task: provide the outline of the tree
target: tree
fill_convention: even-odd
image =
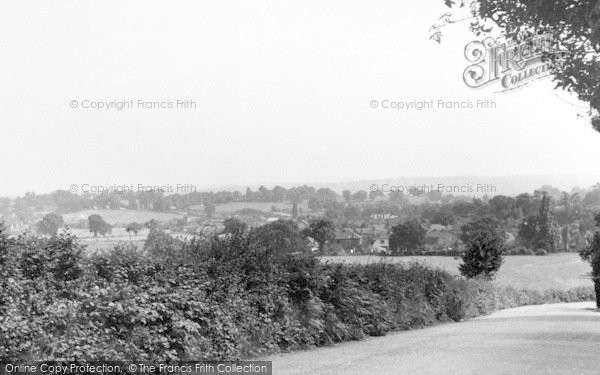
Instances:
[[[494,217],[486,216],[472,221],[466,224],[461,227],[461,234],[459,238],[465,245],[471,243],[476,236],[480,232],[491,232],[496,233],[499,237],[504,238],[506,232],[500,228],[500,223]]]
[[[132,222],[127,225],[126,228],[125,227],[127,233],[129,233],[130,237],[132,234],[137,236],[138,234],[144,227],[143,225],[136,222]]]
[[[104,236],[105,235],[112,232],[112,227],[107,223],[104,220],[101,216],[97,214],[93,214],[88,217],[88,227],[90,231],[94,233],[94,237],[97,237],[98,233]]]
[[[399,253],[400,251],[415,250],[421,247],[424,243],[426,231],[418,220],[410,220],[392,227],[392,232],[389,238],[389,242],[390,250],[394,253]]]
[[[298,218],[299,214],[298,204],[295,201],[292,205],[292,213],[291,215],[293,220],[296,220]]]
[[[249,248],[255,251],[271,256],[280,257],[296,252],[300,252],[304,250],[306,244],[305,240],[301,235],[297,225],[294,221],[280,219],[271,223],[252,229],[249,234]]]
[[[128,201],[128,208],[131,210],[137,210],[139,209],[139,205],[137,200],[135,197],[131,197]]]
[[[324,254],[324,246],[335,237],[335,229],[332,221],[327,219],[313,219],[310,223],[305,234],[310,237],[314,239],[318,244],[320,254]]]
[[[399,204],[405,203],[405,197],[403,192],[398,190],[399,189],[394,189],[389,192],[389,201],[392,202]]]
[[[346,202],[350,202],[352,199],[352,192],[349,190],[344,190],[342,193],[342,195],[344,198]]]
[[[453,225],[456,221],[455,215],[454,215],[452,211],[446,208],[442,208],[433,213],[433,214],[430,221],[432,224],[438,224],[446,226],[451,225]]]
[[[52,235],[57,235],[58,229],[64,225],[64,221],[62,216],[56,213],[47,213],[42,219],[42,220],[37,223],[37,230],[41,233]]]
[[[363,190],[359,190],[352,194],[352,200],[358,201],[359,202],[363,202],[368,198],[368,194],[367,192]]]
[[[437,190],[432,190],[426,193],[427,198],[431,201],[433,202],[437,202],[441,200],[442,198],[442,193],[441,191],[436,189]]]
[[[376,198],[385,196],[385,195],[382,191],[377,189],[378,190],[371,190],[368,195],[371,200],[375,200]]]
[[[530,194],[526,193],[521,193],[523,194],[518,195],[515,200],[515,204],[516,208],[520,211],[522,217],[527,217],[535,214],[535,203],[533,198]]]
[[[491,278],[499,269],[503,260],[502,254],[504,250],[505,242],[504,238],[495,231],[491,230],[479,230],[472,234],[467,245],[467,249],[462,256],[463,264],[459,265],[459,270],[464,277],[472,278],[481,275],[487,278]]]
[[[596,184],[589,192],[587,192],[583,200],[584,204],[589,206],[596,205],[600,205],[600,184]]]
[[[206,215],[210,218],[212,217],[216,210],[216,209],[215,205],[209,202],[206,202],[204,205],[204,211]]]
[[[599,310],[600,308],[600,213],[595,216],[595,220],[597,229],[590,244],[586,247],[580,251],[580,255],[583,260],[589,262],[592,267],[592,279],[594,283],[596,298],[596,305]]]
[[[162,230],[157,227],[153,227],[149,232],[146,240],[144,243],[144,251],[156,260],[167,261],[175,260],[181,255],[181,251],[185,244],[180,240],[175,238],[171,235]]]
[[[559,54],[548,54],[547,58],[553,62],[550,69],[557,87],[573,92],[583,101],[589,103],[592,127],[600,133],[600,119],[598,115],[600,109],[600,63],[598,59],[600,51],[600,3],[596,0],[546,0],[542,1],[520,0],[477,0],[467,1],[443,0],[448,7],[464,7],[468,5],[475,19],[471,23],[471,29],[477,34],[488,34],[496,25],[503,31],[507,39],[518,43],[526,40],[530,35],[545,34],[556,44],[555,48],[563,52]]]
[[[246,232],[247,228],[247,224],[238,219],[234,218],[227,218],[229,219],[225,219],[223,223],[225,228],[224,227],[223,233],[230,234],[234,236],[240,236],[244,234]]]
[[[507,196],[497,195],[488,201],[492,212],[499,220],[504,220],[510,217],[514,216],[516,206],[515,203],[515,199]]]
[[[538,215],[529,217],[524,219],[520,226],[518,236],[523,245],[533,248],[543,248],[550,252],[555,252],[557,248],[557,231],[550,208],[550,198],[544,193],[541,203]]]

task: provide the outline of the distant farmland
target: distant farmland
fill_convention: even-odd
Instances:
[[[122,223],[127,224],[133,222],[144,223],[152,219],[159,221],[169,221],[169,220],[182,217],[182,215],[177,213],[168,213],[151,211],[133,210],[85,210],[63,215],[63,218],[66,224],[73,224],[78,222],[81,220],[86,220],[90,215],[97,214],[101,216],[108,223],[112,225],[116,223]]]
[[[583,262],[577,254],[571,253],[563,253],[544,256],[507,256],[496,278],[497,282],[503,285],[512,286],[516,288],[526,288],[538,290],[555,289],[564,290],[580,286],[591,286],[592,282],[589,276],[590,270],[589,264]],[[399,263],[420,262],[428,265],[446,270],[453,274],[459,274],[458,266],[461,262],[460,258],[433,256],[429,257],[419,256],[395,257],[363,256],[333,256],[320,258],[324,261],[333,262],[358,263],[363,264],[377,262]]]
[[[274,206],[278,209],[287,211],[291,212],[293,204],[289,202],[279,202],[275,203],[271,202],[228,202],[230,203],[218,204],[216,206],[216,212],[223,214],[231,214],[237,211],[244,209],[253,209],[262,211],[267,212],[271,212],[271,208]],[[309,210],[306,203],[299,203],[297,207],[305,212]]]

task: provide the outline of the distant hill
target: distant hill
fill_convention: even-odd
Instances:
[[[364,190],[368,192],[373,184],[380,186],[387,184],[391,186],[425,186],[429,187],[433,184],[435,190],[440,183],[446,189],[457,187],[467,190],[471,186],[473,191],[461,192],[448,192],[455,195],[482,196],[486,193],[491,196],[500,194],[512,196],[527,192],[531,193],[535,190],[545,185],[549,185],[564,191],[570,192],[574,187],[587,189],[596,183],[600,183],[600,174],[596,175],[540,175],[506,176],[433,176],[379,179],[369,179],[343,182],[317,183],[307,183],[279,184],[284,187],[300,186],[305,184],[317,188],[328,188],[340,192],[346,189],[353,191]],[[206,191],[213,190],[227,190],[244,192],[247,186],[254,190],[258,189],[259,185],[231,185],[217,187],[210,189],[201,189]],[[495,187],[495,191],[477,190],[478,185],[482,187]],[[264,186],[271,188],[276,184],[269,184],[265,183]]]

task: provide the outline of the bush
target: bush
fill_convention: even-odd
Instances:
[[[487,279],[455,277],[441,270],[428,268],[418,263],[403,265],[378,264],[360,265],[323,264],[313,257],[297,255],[278,257],[249,247],[242,236],[227,236],[215,238],[207,251],[198,253],[181,252],[169,261],[165,261],[165,253],[153,245],[144,251],[124,244],[111,251],[83,259],[77,239],[67,235],[44,239],[32,237],[9,239],[0,231],[0,352],[0,360],[46,359],[51,360],[132,360],[155,361],[180,360],[238,360],[280,351],[287,351],[382,335],[395,330],[417,328],[445,321],[458,321],[502,308],[534,303],[588,300],[594,297],[592,288],[569,291],[532,292],[499,287]],[[195,262],[175,262],[193,256],[197,258]],[[157,239],[164,240],[164,236],[157,234]]]
[[[540,248],[535,251],[535,255],[539,256],[543,256],[548,254],[548,252],[544,249]]]
[[[472,234],[466,251],[462,257],[463,263],[459,267],[461,274],[469,278],[472,278],[480,275],[489,278],[500,268],[503,260],[502,255],[504,248],[504,239],[498,234],[492,231],[479,231]]]

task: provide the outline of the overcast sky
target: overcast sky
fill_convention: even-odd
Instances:
[[[514,92],[500,94],[491,89],[474,90],[465,86],[461,75],[468,64],[463,55],[465,44],[477,38],[468,32],[466,22],[446,28],[441,46],[429,39],[428,29],[445,10],[442,0],[412,1],[208,1],[10,1],[4,1],[0,9],[0,94],[2,194],[67,189],[70,184],[169,184],[188,183],[203,186],[305,183],[419,176],[482,175],[598,174],[600,134],[593,132],[586,119],[576,118],[586,107],[565,93],[554,91],[550,80],[540,81]],[[370,107],[371,101],[439,100],[449,101],[495,100],[497,109],[464,109],[405,111]],[[139,109],[136,101],[196,101],[196,108]],[[85,102],[134,100],[135,107],[119,111],[82,108]]]

